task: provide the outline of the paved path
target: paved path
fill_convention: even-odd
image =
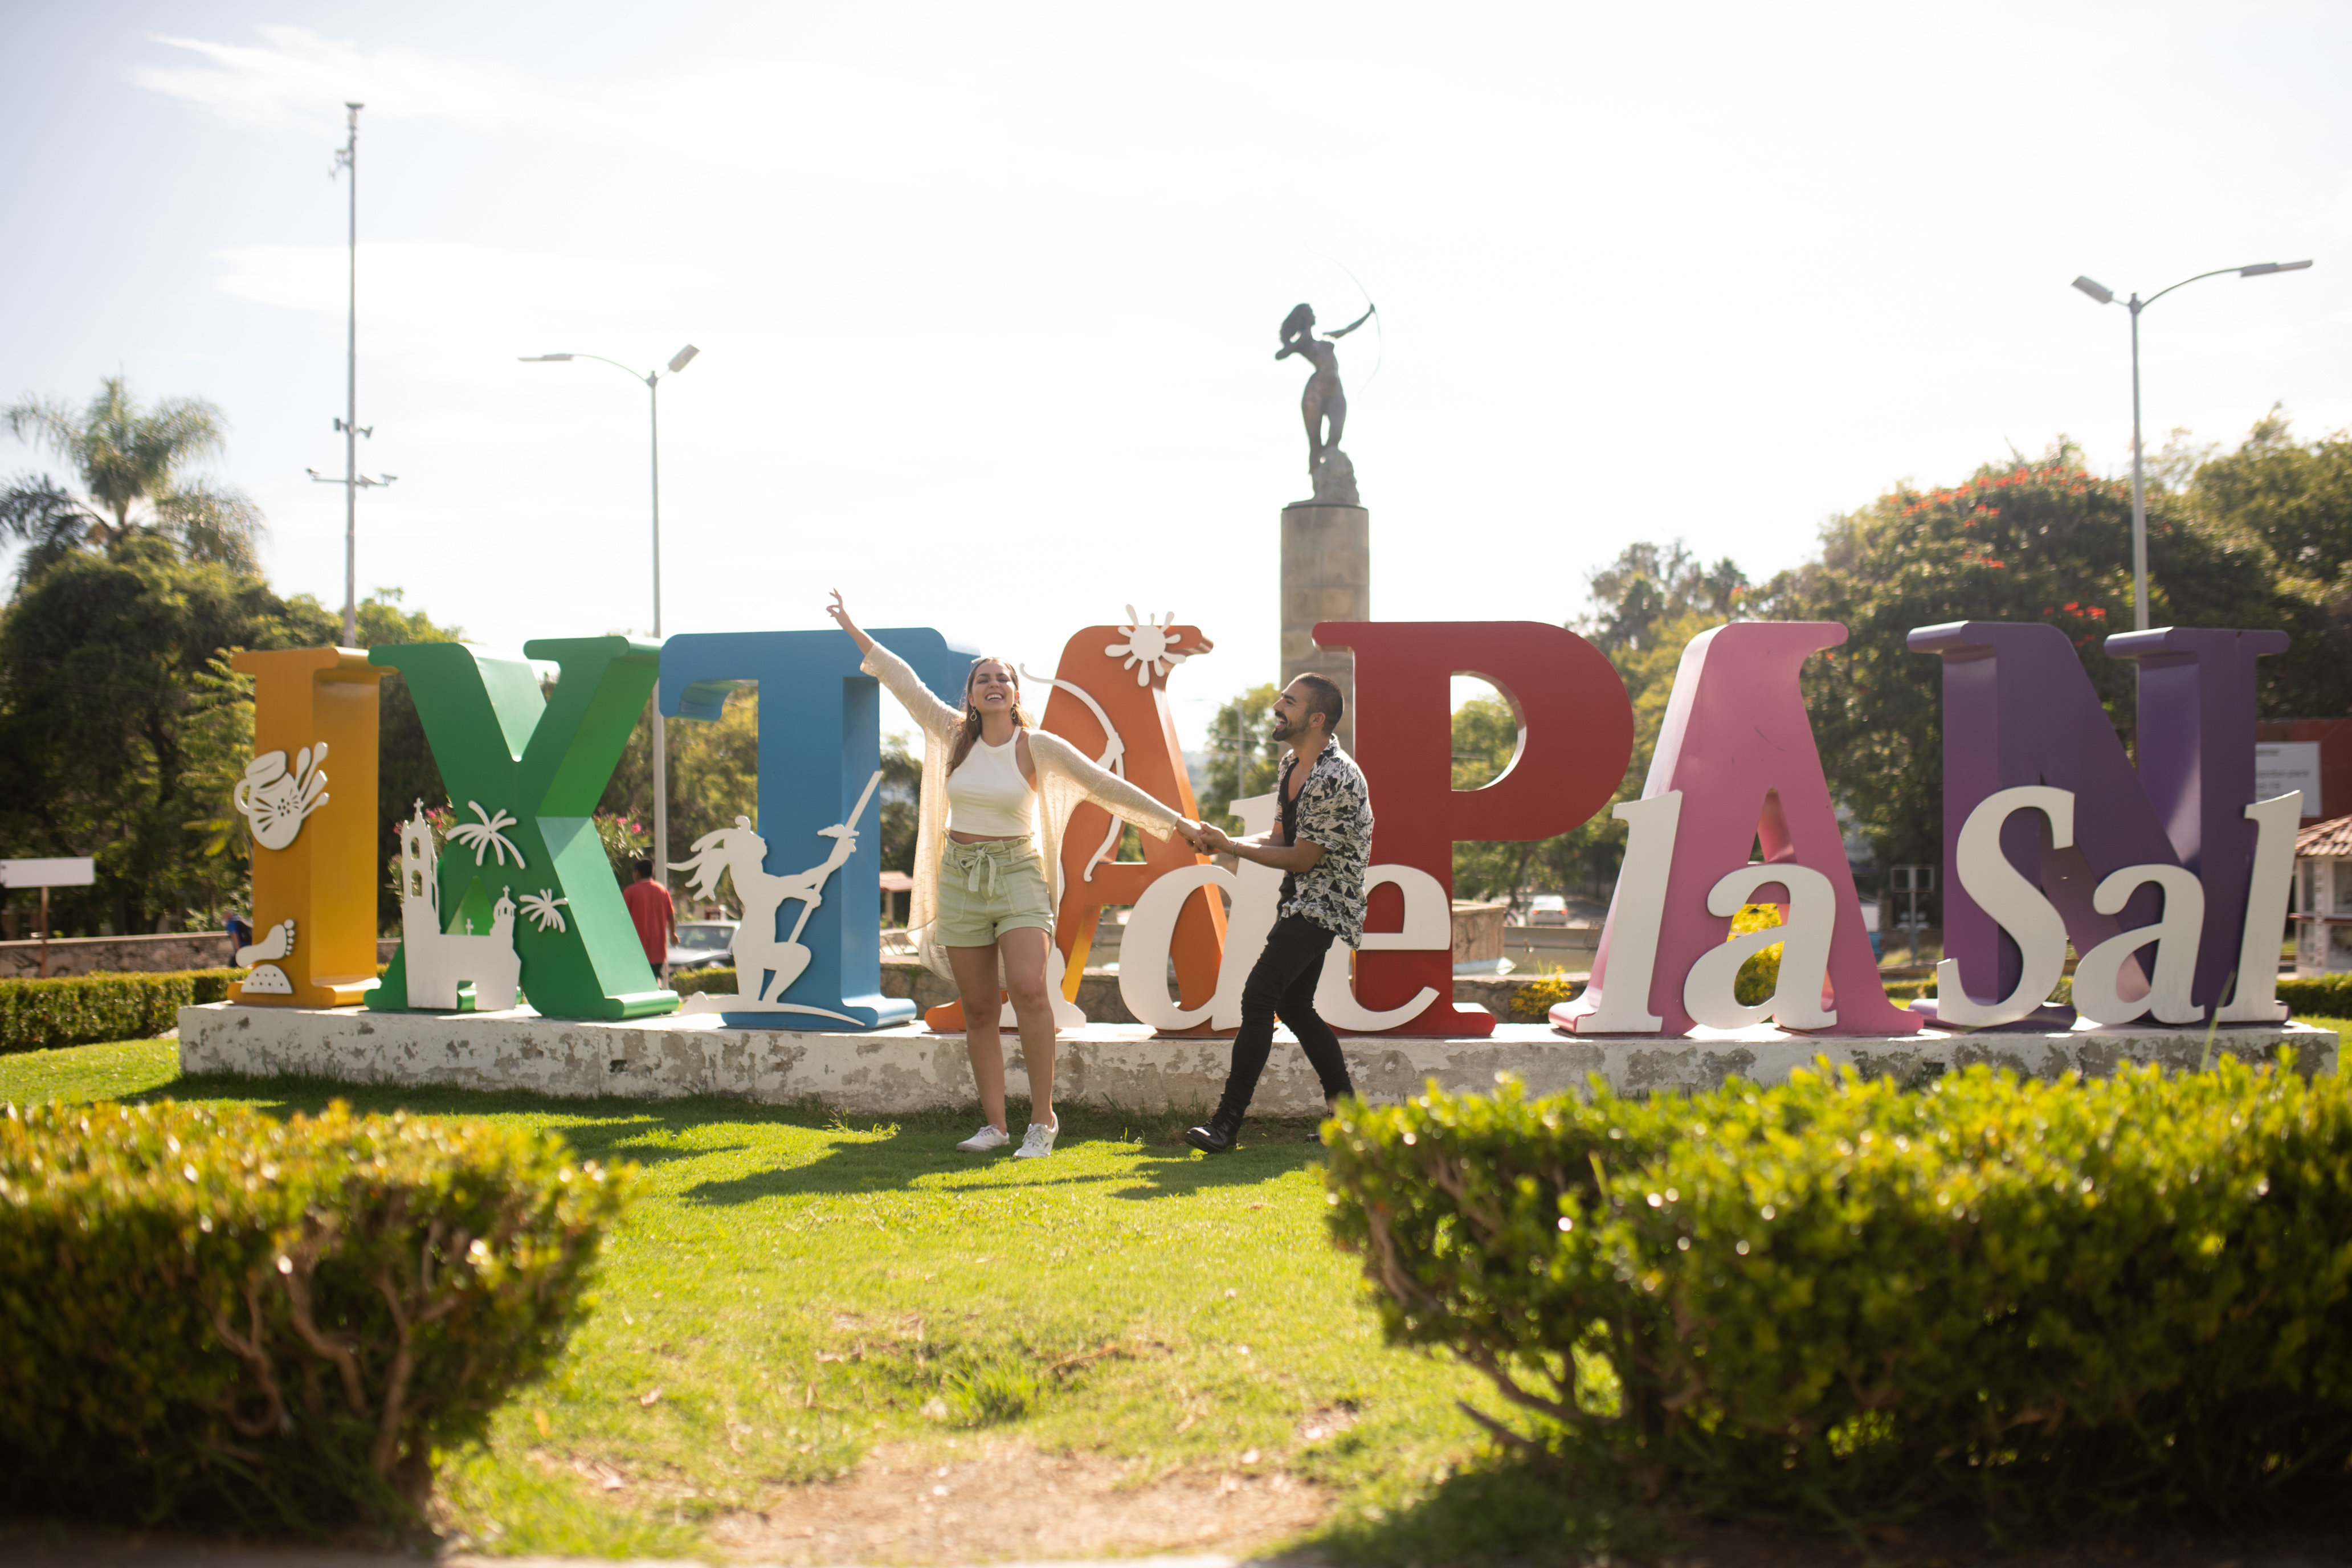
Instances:
[[[703,1568],[700,1563],[672,1560],[617,1560],[545,1557],[487,1557],[467,1552],[429,1559],[404,1553],[289,1545],[234,1545],[140,1534],[73,1531],[52,1527],[0,1524],[0,1561],[15,1568],[413,1568],[428,1562],[439,1568]],[[1240,1560],[1225,1555],[1126,1557],[1111,1560],[1055,1560],[1050,1563],[991,1563],[987,1568],[1240,1568]],[[763,1568],[747,1562],[730,1568]]]

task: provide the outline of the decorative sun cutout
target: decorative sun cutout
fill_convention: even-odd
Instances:
[[[479,819],[478,823],[458,825],[449,829],[448,837],[475,851],[477,867],[483,866],[486,855],[495,850],[500,865],[504,865],[510,853],[518,868],[528,865],[519,847],[504,835],[503,829],[518,824],[519,820],[501,808],[493,817],[478,802],[468,801],[467,805]]]
[[[1190,656],[1173,651],[1174,613],[1168,612],[1164,621],[1149,616],[1139,617],[1131,604],[1126,606],[1128,621],[1119,626],[1127,640],[1107,647],[1104,653],[1110,658],[1124,658],[1124,668],[1135,669],[1138,686],[1148,686],[1154,673],[1164,677],[1174,666],[1182,662]]]
[[[566,921],[560,910],[570,903],[568,898],[555,898],[551,889],[542,889],[537,894],[526,893],[518,900],[522,910],[533,920],[538,930],[543,931],[551,929],[561,932],[567,930]]]

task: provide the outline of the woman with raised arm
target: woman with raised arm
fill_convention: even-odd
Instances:
[[[862,649],[864,672],[879,679],[923,729],[926,742],[909,925],[926,965],[955,982],[961,998],[977,1090],[987,1122],[958,1149],[983,1152],[1008,1145],[999,995],[1009,995],[1018,1025],[1032,1091],[1032,1118],[1016,1157],[1050,1155],[1059,1126],[1054,1109],[1055,1026],[1045,968],[1054,930],[1060,837],[1076,805],[1087,800],[1160,838],[1175,832],[1198,846],[1202,827],[1100,766],[1059,737],[1036,730],[1020,703],[1018,673],[1010,660],[988,656],[973,662],[958,710],[929,691],[910,667],[856,626],[836,589],[827,612]]]

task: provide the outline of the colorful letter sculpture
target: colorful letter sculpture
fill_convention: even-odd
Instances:
[[[379,669],[360,650],[329,647],[237,652],[231,667],[255,678],[255,756],[236,787],[234,804],[254,831],[253,916],[259,940],[237,952],[236,962],[251,969],[234,998],[243,1003],[318,1008],[355,1005],[375,988],[376,889],[382,873],[378,849]],[[325,762],[332,754],[332,790]]]
[[[1685,648],[1640,801],[1620,804],[1613,814],[1631,825],[1626,854],[1586,992],[1552,1011],[1555,1025],[1580,1034],[1686,1032],[1696,1025],[1737,1028],[1769,1016],[1784,1027],[1836,1034],[1900,1035],[1916,1031],[1920,1021],[1885,998],[1797,678],[1807,657],[1845,640],[1845,627],[1832,623],[1737,622],[1705,631]],[[1731,984],[1746,957],[1774,942],[1785,942],[1779,988],[1763,1005],[1743,1008]],[[1773,887],[1782,890],[1783,928],[1727,942],[1733,914]],[[1765,860],[1751,864],[1750,850],[1760,839]]]
[[[432,872],[438,900],[420,907],[407,878],[430,861],[429,835],[415,858],[409,839],[424,824],[404,829],[404,904],[449,937],[509,938],[523,994],[542,1016],[616,1020],[669,1013],[679,999],[656,983],[593,821],[594,809],[659,674],[659,650],[652,645],[605,637],[537,640],[525,645],[523,658],[488,657],[458,643],[423,643],[375,648],[370,660],[398,668],[407,681],[457,819]],[[471,1001],[478,1011],[513,1004],[512,990],[488,949],[443,949],[432,965],[412,965],[406,940],[369,1005],[377,1010],[446,1009],[468,998],[443,984],[445,962],[474,983]],[[555,661],[562,670],[551,697],[544,695],[532,659]],[[545,913],[518,923],[517,904]]]
[[[1389,1033],[1485,1037],[1496,1021],[1484,1008],[1455,1006],[1452,1000],[1450,894],[1454,841],[1541,839],[1577,826],[1608,801],[1622,781],[1633,742],[1633,714],[1622,680],[1599,650],[1562,626],[1526,622],[1413,623],[1325,622],[1314,628],[1318,646],[1351,647],[1356,658],[1358,758],[1372,794],[1376,879],[1395,881],[1402,900],[1374,896],[1365,945],[1355,960],[1353,994],[1364,1010],[1387,1018],[1430,993],[1410,1016],[1382,1026]],[[1519,714],[1519,752],[1501,776],[1478,790],[1455,791],[1452,784],[1451,677],[1475,674],[1505,691]]]
[[[1847,638],[1834,623],[1734,622],[1700,634],[1685,650],[1641,796],[1613,807],[1629,836],[1588,989],[1551,1013],[1556,1028],[1580,1035],[1747,1028],[1877,1037],[2018,1023],[2037,1014],[2074,948],[2074,1007],[2094,1026],[2279,1021],[2273,978],[2303,796],[2254,797],[2256,661],[2289,646],[2284,633],[2174,628],[2115,636],[2105,649],[2137,665],[2137,764],[2126,753],[2065,634],[2046,624],[1957,623],[1913,630],[1908,646],[1943,659],[1946,950],[1933,1013],[1895,1008],[1880,985],[1798,678],[1808,658]],[[736,1027],[866,1031],[911,1019],[913,1003],[882,995],[877,933],[881,693],[848,638],[833,629],[676,637],[661,648],[613,637],[536,641],[503,658],[457,643],[240,652],[233,667],[255,678],[255,751],[232,796],[253,834],[255,940],[238,950],[240,1004],[498,1012],[525,1002],[544,1016],[618,1021],[679,1010],[653,975],[593,822],[596,805],[651,693],[664,715],[714,720],[738,684],[760,689],[758,815],[700,835],[679,863],[698,896],[739,900],[735,992],[688,1002]],[[1453,1003],[1451,873],[1457,841],[1546,838],[1586,821],[1622,784],[1634,733],[1623,684],[1595,647],[1562,627],[1533,623],[1321,623],[1316,642],[1354,650],[1357,737],[1376,817],[1364,941],[1326,960],[1317,1005],[1334,1027],[1353,1033],[1484,1037],[1494,1016]],[[1233,873],[1148,836],[1139,861],[1117,859],[1125,825],[1082,804],[1061,837],[1050,979],[1063,1026],[1085,1022],[1074,1004],[1103,908],[1129,904],[1119,985],[1133,1016],[1166,1034],[1228,1032],[1277,904],[1281,874],[1246,862]],[[1046,729],[1188,816],[1198,815],[1166,693],[1171,669],[1212,646],[1197,628],[1129,612],[1128,622],[1081,628],[1047,680],[1025,671]],[[393,668],[405,676],[453,806],[444,841],[420,802],[400,834],[401,948],[383,981],[375,980],[379,681]],[[1453,788],[1451,678],[1488,679],[1517,710],[1520,745],[1503,774],[1479,790]],[[961,692],[972,656],[927,627],[877,633],[940,694]],[[1776,942],[1782,952],[1772,995],[1743,1005],[1734,984],[1748,958]],[[1730,936],[1734,914],[1759,900],[1780,906],[1780,927]],[[1231,803],[1254,834],[1277,819],[1272,795]],[[927,1016],[935,1030],[963,1026],[954,1004]],[[551,693],[532,660],[560,667]]]
[[[516,908],[509,885],[502,885],[488,933],[446,931],[441,912],[438,859],[431,826],[419,803],[413,817],[402,826],[400,867],[404,939],[401,957],[410,1006],[448,1011],[459,1009],[462,984],[472,984],[474,1011],[503,1011],[516,1005],[521,963],[513,941]]]
[[[1136,616],[1129,605],[1129,624],[1085,626],[1066,641],[1045,700],[1041,725],[1190,819],[1199,815],[1166,694],[1167,679],[1177,664],[1210,650],[1213,644],[1194,626]],[[1099,806],[1083,801],[1073,812],[1061,841],[1055,953],[1062,997],[1074,1005],[1102,910],[1109,904],[1137,905],[1160,879],[1205,864],[1180,839],[1140,835],[1144,859],[1127,862],[1115,858],[1125,825]],[[1170,1009],[1161,982],[1161,1007],[1138,1018],[1163,1026],[1175,1010],[1202,1007],[1216,992],[1225,934],[1225,911],[1213,892],[1183,899],[1167,932],[1136,931],[1131,915],[1122,956],[1132,941],[1140,965],[1160,980],[1171,955],[1177,968],[1179,1001]],[[965,1024],[960,1000],[929,1010],[925,1023],[938,1032],[961,1031]],[[1082,1024],[1085,1016],[1073,1006],[1057,1010],[1066,1024]],[[1204,1020],[1171,1032],[1208,1033],[1215,1027]],[[1032,688],[1041,684],[1034,672],[1023,671]]]
[[[692,858],[672,868],[689,871],[703,896],[711,896],[723,871],[731,880],[743,915],[735,943],[738,994],[695,999],[693,1011],[718,1011],[729,1026],[862,1031],[912,1018],[912,1002],[881,994],[878,939],[879,853],[871,837],[879,812],[871,805],[879,775],[880,685],[861,672],[857,647],[837,629],[684,635],[667,640],[662,654],[660,708],[665,715],[716,720],[735,683],[755,680],[760,693],[757,829],[746,819],[695,841]],[[875,631],[876,639],[905,659],[935,692],[961,693],[973,656],[928,627]]]
[[[2026,1016],[2048,995],[2070,937],[2081,956],[2074,991],[2076,1008],[2097,1023],[2124,1024],[2152,1011],[2159,1023],[2189,1023],[2218,1005],[2222,1021],[2275,1022],[2276,945],[2300,796],[2254,801],[2256,660],[2289,646],[2285,633],[2168,628],[2110,636],[2105,650],[2138,663],[2138,767],[2135,770],[2065,635],[2050,625],[1960,622],[1913,630],[1908,646],[1943,658],[1946,887],[1938,1017],[1977,1027]]]

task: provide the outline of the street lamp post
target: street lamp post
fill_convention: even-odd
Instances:
[[[2270,262],[2219,269],[2195,275],[2142,300],[2135,291],[2126,301],[2131,321],[2132,397],[2133,408],[2133,468],[2132,471],[2135,629],[2148,630],[2150,619],[2147,556],[2139,354],[2139,313],[2164,295],[2194,281],[2233,272],[2243,278],[2310,268],[2312,259],[2284,263]],[[2078,276],[2071,285],[2101,304],[2116,302],[2115,292],[2085,276]]]
[[[660,642],[662,635],[661,556],[659,529],[658,384],[665,372],[659,369],[640,374],[625,363],[593,354],[561,353],[519,357],[521,363],[562,363],[579,359],[607,363],[643,382],[649,392],[651,479],[653,641]],[[654,777],[653,858],[657,878],[667,889],[668,868],[667,765],[665,724],[656,699],[652,709],[652,766]],[[667,373],[673,374],[682,370],[698,354],[698,349],[689,342],[667,362]]]

